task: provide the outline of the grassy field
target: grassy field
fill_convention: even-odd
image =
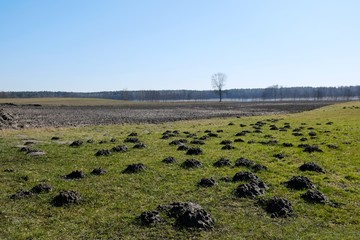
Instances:
[[[360,224],[360,102],[348,102],[298,114],[254,117],[217,119],[156,124],[102,126],[73,128],[14,130],[4,130],[0,132],[0,239],[359,239]],[[236,159],[245,157],[268,167],[268,171],[262,171],[256,173],[270,188],[261,198],[267,199],[277,195],[290,200],[294,208],[294,216],[287,218],[272,218],[252,199],[237,198],[232,192],[240,183],[218,181],[222,177],[231,176],[240,171],[249,171],[243,167],[230,167],[216,168],[211,165],[222,157],[230,158],[233,166]],[[169,223],[151,227],[140,226],[136,218],[143,212],[153,210],[159,205],[169,204],[176,201],[191,201],[199,204],[215,218],[216,224],[214,229],[209,231],[195,231],[176,228]],[[205,135],[204,130],[223,130],[217,138],[211,138],[201,147],[206,154],[192,157],[203,163],[203,167],[191,170],[182,169],[179,164],[191,157],[168,143],[175,139],[185,138],[184,130],[195,134],[199,137]],[[308,176],[319,190],[339,206],[306,203],[300,196],[305,190],[290,190],[281,183],[297,175]],[[148,146],[144,149],[132,149],[133,143],[125,143],[130,151],[123,153],[114,152],[109,156],[94,156],[98,149],[109,149],[122,143],[131,132],[137,132],[140,140]],[[82,198],[80,204],[61,207],[53,207],[50,202],[62,190],[71,190],[79,192]],[[235,150],[221,150],[220,141],[225,140],[234,140],[236,133],[246,129],[252,131],[251,125],[261,120],[267,123],[262,129],[262,133],[250,133],[241,138],[246,142],[233,143]],[[54,191],[15,200],[9,198],[19,190],[28,190],[40,183],[47,183],[53,186]],[[34,157],[19,151],[19,147],[30,140],[35,143],[29,147],[43,150],[47,155]],[[303,162],[316,162],[326,170],[325,174],[313,172],[300,172],[299,167]],[[133,163],[144,163],[148,170],[137,174],[121,174],[126,166]],[[66,180],[61,177],[75,170],[84,170],[86,178],[79,180]],[[198,187],[197,183],[204,177],[214,177],[218,182],[217,186],[206,188]],[[297,146],[302,143],[319,145],[323,152],[307,153]],[[166,140],[160,139],[165,130],[179,130],[180,136]],[[269,125],[273,124],[280,127],[289,122],[291,127],[287,132],[269,130]],[[95,177],[89,173],[96,167],[106,168],[109,173]],[[291,131],[302,126],[306,142],[299,141],[301,137],[293,136]],[[262,145],[258,141],[268,141],[266,134],[279,141],[278,145]],[[161,162],[168,155],[177,158],[177,163],[168,165]],[[76,148],[68,146],[73,140],[82,140],[85,144]],[[287,156],[280,160],[272,156],[283,152]],[[294,147],[283,147],[281,143],[292,143]],[[316,137],[311,139],[308,132],[316,132]],[[56,141],[50,140],[54,135],[61,138]],[[110,142],[110,138],[116,138],[118,142]],[[93,139],[95,143],[87,143],[87,139]],[[339,149],[328,148],[329,143]],[[273,123],[267,119],[279,119]],[[248,126],[240,128],[240,123]],[[100,144],[103,139],[108,142]],[[256,142],[249,144],[250,139]],[[332,125],[325,124],[331,121]]]

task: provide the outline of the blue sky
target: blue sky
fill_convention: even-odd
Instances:
[[[219,72],[227,73],[228,79],[225,88],[262,88],[277,84],[283,86],[339,86],[360,84],[360,0],[354,0],[163,0],[102,0],[63,0],[59,1],[37,0],[0,0],[0,91],[28,91],[39,90],[62,91],[90,91],[164,89],[211,89],[211,74]]]

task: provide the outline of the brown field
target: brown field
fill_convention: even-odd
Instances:
[[[185,120],[214,118],[251,116],[260,115],[292,113],[306,111],[332,104],[335,102],[323,101],[304,101],[282,102],[218,102],[126,102],[113,100],[93,99],[2,99],[0,102],[0,129],[6,129],[13,128],[17,129],[26,128],[53,127],[70,127],[96,125],[105,125],[129,123],[158,123]]]

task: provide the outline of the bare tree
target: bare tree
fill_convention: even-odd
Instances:
[[[211,78],[212,82],[212,86],[214,90],[218,92],[219,96],[220,103],[221,101],[222,103],[222,98],[223,88],[224,88],[227,77],[226,74],[222,73],[218,72],[220,73],[213,74]]]

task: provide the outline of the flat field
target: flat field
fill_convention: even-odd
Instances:
[[[360,222],[360,102],[349,102],[322,107],[311,111],[290,114],[285,105],[276,111],[267,110],[267,104],[255,107],[265,113],[260,116],[243,117],[241,107],[233,109],[230,117],[217,118],[145,124],[95,125],[80,127],[58,127],[11,129],[0,129],[0,239],[358,239]],[[160,205],[166,205],[174,202],[191,202],[199,204],[215,221],[214,227],[207,230],[190,229],[178,225],[175,220],[160,213],[165,222],[151,226],[143,226],[139,217],[143,212],[155,210]],[[269,187],[254,198],[238,197],[235,192],[239,185],[249,183],[245,180],[235,182],[233,178],[237,172],[252,172]],[[301,197],[308,189],[290,189],[289,180],[295,176],[307,177],[311,181],[313,190],[318,190],[326,196],[324,203],[312,203]],[[287,208],[289,217],[272,217],[265,206],[274,196],[286,199],[291,203],[292,211]],[[54,200],[60,192],[69,190],[78,192],[77,202],[55,207]],[[188,155],[170,142],[180,139],[187,139],[186,145],[192,148],[201,148],[203,155]],[[305,162],[314,162],[323,168],[324,172],[302,171],[298,168]],[[234,164],[242,157],[268,168],[264,170]],[[127,165],[141,163],[147,167],[144,171],[132,174],[123,173]],[[188,158],[202,162],[201,168],[186,169],[181,166]],[[38,194],[30,189],[39,184],[48,184],[53,190]],[[213,178],[217,184],[211,187],[203,187],[198,184],[202,178]],[[136,143],[124,142],[130,135],[146,145],[141,149],[134,148]],[[65,176],[76,170],[83,171],[83,178],[69,180]],[[230,166],[216,167],[212,165],[221,158],[230,159]],[[102,175],[91,174],[92,170],[100,167],[108,171]],[[128,151],[116,152],[113,148],[120,145],[127,145]],[[161,161],[170,156],[177,161],[169,165]],[[110,150],[108,156],[96,156],[99,150]],[[69,145],[76,140],[84,142],[75,148]],[[224,140],[231,141],[227,150],[222,149]],[[27,106],[3,106],[6,112],[13,108]],[[158,111],[172,108],[165,103]],[[20,119],[16,112],[10,114],[15,118]],[[190,142],[201,139],[205,143],[199,146],[199,141]]]
[[[267,102],[225,102],[221,103],[215,102],[128,102],[112,100],[96,99],[51,98],[37,98],[33,99],[0,99],[0,129],[13,128],[63,127],[118,124],[129,123],[159,123],[183,120],[206,119],[220,117],[248,116],[291,113],[305,111],[332,104],[332,102],[324,101]]]

